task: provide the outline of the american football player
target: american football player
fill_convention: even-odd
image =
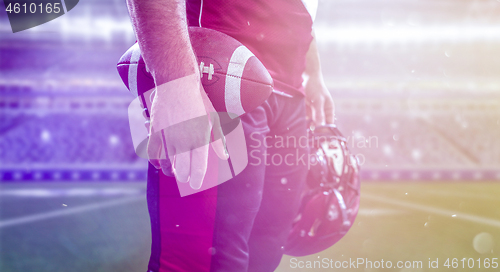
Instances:
[[[316,124],[334,123],[334,103],[324,84],[312,29],[315,3],[311,1],[289,0],[127,0],[132,22],[144,60],[155,81],[156,89],[152,105],[150,135],[148,146],[150,164],[148,172],[148,203],[153,239],[148,271],[274,271],[281,260],[286,240],[299,206],[300,194],[306,178],[308,147],[298,144],[298,139],[306,136],[306,103],[310,108],[309,115]],[[228,158],[222,139],[201,147],[194,147],[188,152],[175,154],[176,148],[188,146],[204,137],[209,137],[214,126],[213,122],[208,121],[175,133],[160,133],[164,128],[214,112],[200,85],[200,71],[188,37],[188,25],[214,29],[233,37],[249,48],[268,70],[273,78],[275,91],[263,105],[241,117],[249,155],[249,164],[238,176],[220,185],[189,196],[180,197],[176,181],[189,183],[192,188],[199,188],[207,171],[207,159],[209,148],[213,148],[220,158]],[[168,176],[171,163],[175,177]],[[308,77],[307,82],[303,84],[303,73]],[[287,143],[278,142],[278,139],[288,139]]]

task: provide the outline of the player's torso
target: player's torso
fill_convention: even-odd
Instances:
[[[206,27],[220,31],[234,37],[250,49],[262,62],[270,72],[275,82],[276,89],[290,93],[301,91],[302,79],[301,75],[305,67],[305,56],[312,38],[311,34],[312,28],[312,19],[304,3],[300,0],[187,0],[187,13],[189,25]]]

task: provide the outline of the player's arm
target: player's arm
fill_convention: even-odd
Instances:
[[[308,105],[308,114],[315,124],[320,125],[325,124],[333,124],[335,120],[335,109],[333,100],[324,82],[323,76],[321,71],[321,67],[315,37],[313,32],[313,38],[306,56],[306,68],[304,72],[307,78],[305,87],[306,101]]]
[[[160,1],[150,0],[127,0],[129,10],[134,28],[141,50],[144,59],[150,72],[153,76],[157,86],[175,79],[194,74],[198,72],[197,64],[189,39],[185,11],[185,5],[184,0],[164,0]]]
[[[206,172],[208,156],[208,145],[199,146],[199,142],[206,142],[210,134],[212,124],[205,118],[206,122],[200,123],[201,118],[214,110],[202,88],[196,59],[189,40],[184,0],[127,0],[129,11],[142,55],[148,69],[155,79],[156,92],[152,102],[150,134],[148,145],[148,154],[150,162],[157,168],[163,168],[164,174],[171,161],[177,180],[181,182],[190,182],[191,187],[199,188]],[[219,156],[224,156],[224,148],[219,140],[216,146],[212,145]],[[186,124],[181,131],[168,129],[179,123]]]

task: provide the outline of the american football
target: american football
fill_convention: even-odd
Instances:
[[[263,103],[273,91],[273,81],[268,71],[252,52],[232,37],[214,30],[197,27],[188,27],[192,46],[198,61],[202,84],[215,109],[219,112],[229,112],[239,116],[254,109]],[[153,78],[146,67],[137,42],[120,58],[117,66],[118,72],[128,89],[136,96],[142,95],[155,87]]]

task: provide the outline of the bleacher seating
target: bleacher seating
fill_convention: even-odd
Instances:
[[[343,1],[321,1],[316,23],[318,44],[325,80],[336,101],[338,125],[348,139],[351,151],[361,159],[364,179],[500,179],[500,107],[498,98],[500,65],[491,57],[498,55],[499,40],[497,28],[488,28],[499,24],[496,14],[481,15],[498,3],[477,3],[474,9],[482,23],[465,23],[463,34],[447,30],[463,29],[455,13],[448,13],[448,7],[436,2],[403,1],[397,5],[380,5]],[[125,2],[118,0],[90,0],[81,3],[66,16],[33,29],[12,35],[6,18],[0,17],[0,138],[0,180],[109,179],[140,179],[145,173],[145,160],[137,157],[132,146],[127,117],[127,107],[132,98],[116,73],[115,64],[121,55],[135,40]],[[403,18],[399,10],[404,7],[427,15],[425,22],[411,16]],[[468,3],[454,3],[457,10],[469,10]],[[415,35],[394,35],[406,31]],[[435,14],[448,14],[445,20]],[[440,13],[427,13],[431,9]]]

